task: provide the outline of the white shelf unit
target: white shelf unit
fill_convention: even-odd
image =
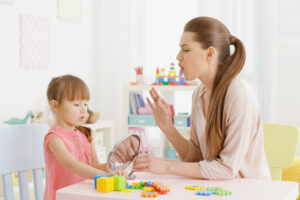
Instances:
[[[160,96],[164,98],[169,104],[173,104],[175,107],[175,92],[179,92],[188,91],[193,92],[198,86],[199,85],[181,86],[162,86],[142,85],[128,85],[124,87],[123,92],[123,133],[124,135],[128,134],[128,128],[133,127],[149,128],[153,128],[157,127],[158,128],[157,126],[149,126],[133,125],[129,125],[128,119],[129,113],[130,115],[129,100],[129,96],[130,92],[144,92],[142,93],[148,92],[152,87],[156,89],[160,94]],[[161,145],[160,156],[166,156],[166,152],[168,147],[169,147],[169,143],[166,137],[162,132],[161,135],[160,139]],[[190,127],[175,127],[180,131],[189,131]],[[147,103],[146,101],[145,99],[145,103]],[[189,137],[187,136],[185,135],[185,137]]]
[[[113,144],[113,122],[111,121],[105,121],[99,120],[99,121],[93,124],[83,124],[83,126],[90,128],[93,136],[94,138],[94,142],[96,153],[100,163],[105,163],[109,152],[111,151]]]

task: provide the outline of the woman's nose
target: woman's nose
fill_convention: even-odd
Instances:
[[[176,57],[177,60],[180,61],[182,60],[182,58],[180,54],[180,53],[179,51]]]

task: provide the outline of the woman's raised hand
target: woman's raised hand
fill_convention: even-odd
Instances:
[[[173,126],[172,119],[172,117],[169,104],[162,98],[159,95],[155,88],[151,88],[151,89],[149,92],[151,97],[153,101],[153,104],[148,97],[146,99],[153,112],[154,117],[157,124],[162,131],[167,131],[169,128]]]

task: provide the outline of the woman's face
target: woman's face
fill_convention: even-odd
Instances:
[[[186,80],[192,80],[196,78],[200,78],[201,79],[207,74],[208,70],[208,61],[207,59],[208,51],[202,48],[199,42],[197,42],[193,39],[194,37],[194,33],[190,32],[184,32],[181,37],[180,44],[180,50],[177,56],[177,60],[179,61],[179,65],[181,68],[182,72],[184,75]]]

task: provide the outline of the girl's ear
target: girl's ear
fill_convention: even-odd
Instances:
[[[57,101],[53,99],[49,101],[49,104],[51,109],[54,113],[58,112],[59,105],[58,101]]]
[[[216,49],[213,47],[209,47],[207,50],[207,59],[208,61],[213,59],[215,57],[216,53]]]

